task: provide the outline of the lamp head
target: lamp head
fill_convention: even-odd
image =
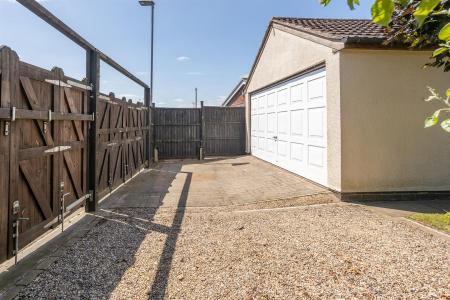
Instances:
[[[143,6],[154,6],[154,4],[155,4],[153,0],[139,0],[140,5]]]

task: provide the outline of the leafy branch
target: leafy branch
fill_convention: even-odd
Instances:
[[[434,89],[430,87],[428,87],[430,94],[430,96],[424,100],[428,102],[432,101],[436,101],[435,100],[443,102],[447,107],[446,108],[442,108],[434,112],[434,114],[426,119],[425,122],[425,128],[428,128],[437,125],[439,122],[440,115],[444,113],[448,115],[450,112],[450,88],[446,93],[446,97],[444,97],[440,96],[438,92]],[[448,119],[443,120],[440,125],[445,131],[450,132],[450,118],[446,118]]]
[[[450,0],[374,0],[371,10],[372,21],[387,28],[387,37],[386,44],[398,42],[409,44],[411,48],[433,48],[435,49],[431,57],[432,61],[424,65],[428,67],[442,68],[444,72],[450,71]],[[450,95],[450,88],[446,93],[446,98],[442,97],[433,89],[429,87],[430,96],[426,101],[438,100],[448,106],[437,111],[430,117],[425,120],[425,128],[438,124],[440,114],[444,113],[448,114],[450,111],[449,99]],[[445,131],[450,132],[450,119],[445,119],[440,125]],[[347,0],[348,6],[353,9],[360,4],[360,0]],[[320,0],[320,3],[325,6],[330,4],[331,0]]]

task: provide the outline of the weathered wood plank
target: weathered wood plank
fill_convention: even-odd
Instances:
[[[40,185],[35,183],[35,177],[33,174],[33,165],[28,161],[22,161],[18,164],[20,165],[20,169],[26,180],[26,182],[33,194],[35,198],[36,202],[41,210],[41,211],[46,219],[52,217],[52,211],[48,199],[42,191],[42,187]]]
[[[79,113],[76,108],[69,88],[65,87],[64,90],[65,97],[70,113],[74,113],[75,114]],[[72,123],[74,127],[79,141],[84,141],[84,137],[80,122],[74,121],[72,121]]]
[[[29,104],[32,110],[39,110],[39,103],[36,94],[32,85],[29,78],[27,77],[20,76],[20,81],[24,90]],[[46,145],[53,145],[53,140],[51,134],[48,129],[46,132],[44,129],[44,125],[39,122],[35,119],[35,123],[39,129],[41,134],[45,141]]]
[[[0,139],[0,174],[5,174],[0,177],[0,263],[9,257],[8,248],[8,244],[11,238],[8,236],[9,218],[9,195],[10,171],[10,144],[11,134],[7,136],[2,136]],[[11,80],[11,74],[10,70],[11,66],[11,55],[13,55],[11,49],[7,47],[2,47],[0,51],[0,68],[2,71],[0,85],[0,106],[8,110],[11,105],[11,88],[10,84]],[[6,122],[0,122],[0,128],[2,134],[5,130]]]
[[[66,164],[68,172],[72,182],[72,184],[75,189],[78,198],[80,198],[84,195],[81,186],[81,182],[79,177],[77,174],[75,165],[71,158],[68,151],[63,153],[64,160]]]

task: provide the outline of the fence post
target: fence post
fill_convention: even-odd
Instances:
[[[152,148],[151,145],[152,145],[151,124],[152,121],[151,116],[152,106],[150,94],[150,88],[145,88],[144,97],[144,104],[147,109],[147,113],[146,126],[148,128],[146,132],[147,139],[146,146],[146,152],[147,168],[150,168],[150,164]]]
[[[156,143],[156,126],[154,126],[155,115],[156,111],[156,104],[154,103],[151,104],[152,109],[151,116],[150,130],[151,142],[151,146],[150,151],[153,152],[153,158],[154,162],[158,162],[159,158],[159,156]]]
[[[199,159],[202,160],[204,159],[205,153],[205,141],[204,143],[206,129],[205,126],[204,101],[201,101],[200,104],[201,104],[200,113],[201,128],[200,137],[201,140],[200,145],[200,150]]]
[[[10,257],[14,249],[12,236],[13,230],[12,225],[14,221],[12,211],[12,203],[17,200],[18,194],[19,167],[18,162],[18,142],[19,134],[15,132],[17,129],[13,121],[6,120],[1,122],[0,143],[0,261],[4,261],[8,257]],[[9,108],[17,106],[20,92],[19,79],[19,58],[17,54],[8,47],[2,46],[0,50],[1,84],[0,107],[5,108]]]
[[[98,207],[97,175],[96,157],[97,147],[97,106],[99,94],[100,62],[98,52],[93,50],[87,50],[86,68],[87,80],[93,90],[90,91],[89,104],[89,113],[95,115],[94,121],[90,123],[89,133],[88,154],[88,188],[91,194],[89,201],[86,206],[86,211],[91,212],[97,211]]]

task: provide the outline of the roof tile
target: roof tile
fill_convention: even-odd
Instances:
[[[364,42],[371,43],[380,43],[386,39],[386,32],[383,27],[369,20],[355,19],[321,19],[299,18],[275,17],[272,21],[292,27],[298,30],[318,36],[327,39],[338,41],[360,43]]]

